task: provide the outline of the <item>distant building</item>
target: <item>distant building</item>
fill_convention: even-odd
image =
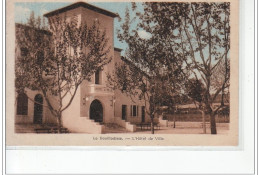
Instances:
[[[117,15],[106,10],[82,2],[78,2],[60,9],[48,13],[43,16],[47,17],[50,20],[58,16],[64,17],[68,20],[77,18],[78,23],[92,24],[94,20],[99,20],[101,30],[106,28],[106,32],[109,46],[115,49],[111,49],[109,55],[113,57],[112,61],[101,70],[96,72],[92,77],[90,81],[85,80],[81,85],[70,107],[63,112],[63,126],[67,128],[72,132],[85,133],[104,133],[104,124],[113,123],[125,128],[129,131],[135,131],[135,125],[130,123],[147,122],[151,120],[145,113],[145,108],[144,101],[137,98],[133,101],[119,90],[113,91],[106,86],[107,76],[106,78],[106,73],[114,71],[115,63],[124,61],[121,58],[121,49],[114,48],[114,19]],[[47,106],[43,96],[40,92],[26,89],[27,94],[17,94],[16,107],[16,113],[15,120],[16,124],[53,124],[57,123],[57,119],[52,115]],[[19,47],[16,42],[16,56],[23,53],[23,48]],[[16,24],[16,30],[24,25]],[[48,35],[48,31],[44,31]]]

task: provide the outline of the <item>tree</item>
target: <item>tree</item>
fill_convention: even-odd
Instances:
[[[144,100],[146,104],[149,103],[149,107],[146,108],[146,113],[150,116],[151,120],[151,129],[152,135],[154,132],[154,118],[156,113],[159,109],[162,96],[162,80],[167,76],[168,79],[170,75],[173,82],[171,88],[171,92],[179,92],[179,84],[183,76],[179,73],[182,68],[183,61],[177,57],[170,46],[166,45],[168,43],[161,39],[163,38],[161,37],[168,38],[173,34],[165,33],[163,35],[158,31],[151,32],[152,28],[148,26],[147,27],[143,26],[144,18],[142,21],[142,16],[139,15],[141,21],[135,29],[131,26],[135,20],[130,18],[130,14],[128,9],[126,8],[125,19],[121,26],[121,30],[117,32],[119,40],[128,44],[128,49],[125,55],[125,60],[126,64],[117,65],[116,67],[115,76],[109,76],[114,84],[115,87],[122,90],[125,83],[127,88],[123,91],[130,96],[140,96]],[[150,31],[152,34],[150,38],[144,38],[139,35],[139,31],[140,27],[144,28],[146,31]],[[170,66],[172,72],[169,72],[167,66]],[[134,11],[136,6],[136,5],[132,3]],[[170,62],[170,65],[166,64]],[[173,77],[171,75],[175,75]]]
[[[185,92],[190,99],[192,100],[196,107],[201,113],[202,114],[203,128],[203,132],[205,135],[206,131],[205,110],[205,105],[203,103],[203,94],[204,94],[206,90],[203,84],[200,80],[196,79],[193,78],[186,82],[185,87]]]
[[[89,80],[94,73],[110,62],[111,58],[108,53],[110,49],[107,45],[106,31],[101,32],[99,29],[99,23],[95,22],[89,26],[86,24],[78,26],[78,22],[76,21],[66,22],[65,19],[60,19],[58,17],[50,21],[50,31],[43,30],[34,28],[34,25],[21,27],[16,30],[16,40],[21,50],[26,50],[26,52],[22,53],[16,61],[16,87],[17,91],[26,91],[26,88],[40,91],[43,95],[49,109],[53,115],[57,118],[59,130],[60,131],[62,124],[62,112],[68,108],[72,102],[79,87],[84,80]]]
[[[215,109],[212,105],[220,93],[223,97],[227,92],[229,87],[230,69],[229,61],[230,37],[230,3],[226,2],[220,3],[208,3],[204,2],[188,3],[152,2],[147,2],[143,4],[144,12],[137,12],[135,3],[133,7],[139,20],[136,29],[132,30],[130,26],[131,21],[129,16],[126,12],[126,18],[122,28],[123,32],[119,33],[119,39],[126,42],[129,48],[129,54],[128,58],[137,65],[142,65],[141,69],[146,70],[150,74],[160,79],[161,72],[172,75],[166,80],[170,82],[173,94],[183,94],[185,85],[184,81],[189,81],[194,78],[202,83],[205,88],[201,95],[204,108],[204,112],[210,114],[211,134],[217,134],[215,118],[217,111],[223,107],[224,103]],[[138,30],[142,30],[151,35],[150,39],[143,39],[138,36]]]
[[[30,16],[27,20],[27,23],[23,25],[31,26],[30,27],[38,29],[47,30],[48,30],[47,23],[46,25],[45,18],[40,17],[42,16],[37,16],[36,18],[34,11],[31,11]]]
[[[159,97],[159,104],[157,105],[163,106],[167,106],[168,112],[172,114],[173,114],[173,128],[177,127],[176,126],[176,115],[174,114],[176,111],[179,105],[186,104],[189,98],[180,91],[179,91],[177,86],[176,88],[176,85],[180,85],[180,82],[177,82],[176,76],[173,75],[172,72],[169,72],[163,76],[161,76],[161,80],[158,83],[159,89],[158,93]],[[178,81],[182,80],[181,79],[180,76]],[[174,79],[173,77],[175,77],[175,81]]]
[[[32,27],[36,27],[36,21],[34,12],[33,10],[30,14],[30,17],[28,19],[27,24]]]
[[[206,89],[202,94],[202,103],[205,105],[204,112],[210,115],[211,134],[217,134],[215,116],[220,109],[224,106],[224,95],[229,88],[230,68],[229,62],[230,38],[230,27],[229,23],[230,7],[230,3],[192,3],[187,6],[187,10],[185,14],[182,18],[182,23],[180,33],[181,42],[184,44],[181,49],[183,56],[187,58],[187,68],[190,72],[192,76],[197,78],[195,79],[200,79]],[[218,108],[214,108],[213,105],[217,97],[217,96],[222,93],[222,100],[221,104]]]
[[[132,99],[133,102],[135,102],[135,98],[133,97],[138,97],[138,99],[144,100],[145,106],[145,112],[149,117],[150,115],[151,123],[151,133],[154,134],[154,121],[155,113],[159,110],[158,106],[159,108],[160,99],[158,91],[160,91],[158,84],[155,82],[159,82],[160,81],[156,77],[152,77],[133,64],[127,60],[123,60],[126,62],[120,64],[116,64],[114,74],[108,74],[108,78],[109,84],[113,86],[114,89],[118,89],[120,90]]]

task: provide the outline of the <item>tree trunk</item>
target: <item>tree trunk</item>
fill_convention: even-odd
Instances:
[[[152,115],[151,120],[151,133],[154,134],[154,117]]]
[[[202,109],[201,113],[202,115],[202,120],[203,124],[202,122],[203,129],[203,133],[206,134],[206,124],[205,117],[205,113]]]
[[[174,115],[174,119],[173,128],[177,127],[176,126],[175,124],[176,120],[176,115]]]
[[[214,113],[212,111],[210,114],[210,122],[211,130],[211,134],[217,134],[216,126],[215,117]]]
[[[61,133],[62,125],[62,118],[61,120],[62,115],[60,114],[58,117],[58,133]]]

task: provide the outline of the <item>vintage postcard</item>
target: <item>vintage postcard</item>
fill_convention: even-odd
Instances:
[[[6,142],[8,146],[153,146],[239,146],[238,86],[238,62],[239,0],[175,1],[134,1],[130,2],[116,1],[37,1],[11,0],[6,2],[6,76]]]

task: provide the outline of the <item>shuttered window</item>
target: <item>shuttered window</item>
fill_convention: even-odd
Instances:
[[[136,105],[131,105],[131,116],[135,117],[138,116],[138,106]]]

